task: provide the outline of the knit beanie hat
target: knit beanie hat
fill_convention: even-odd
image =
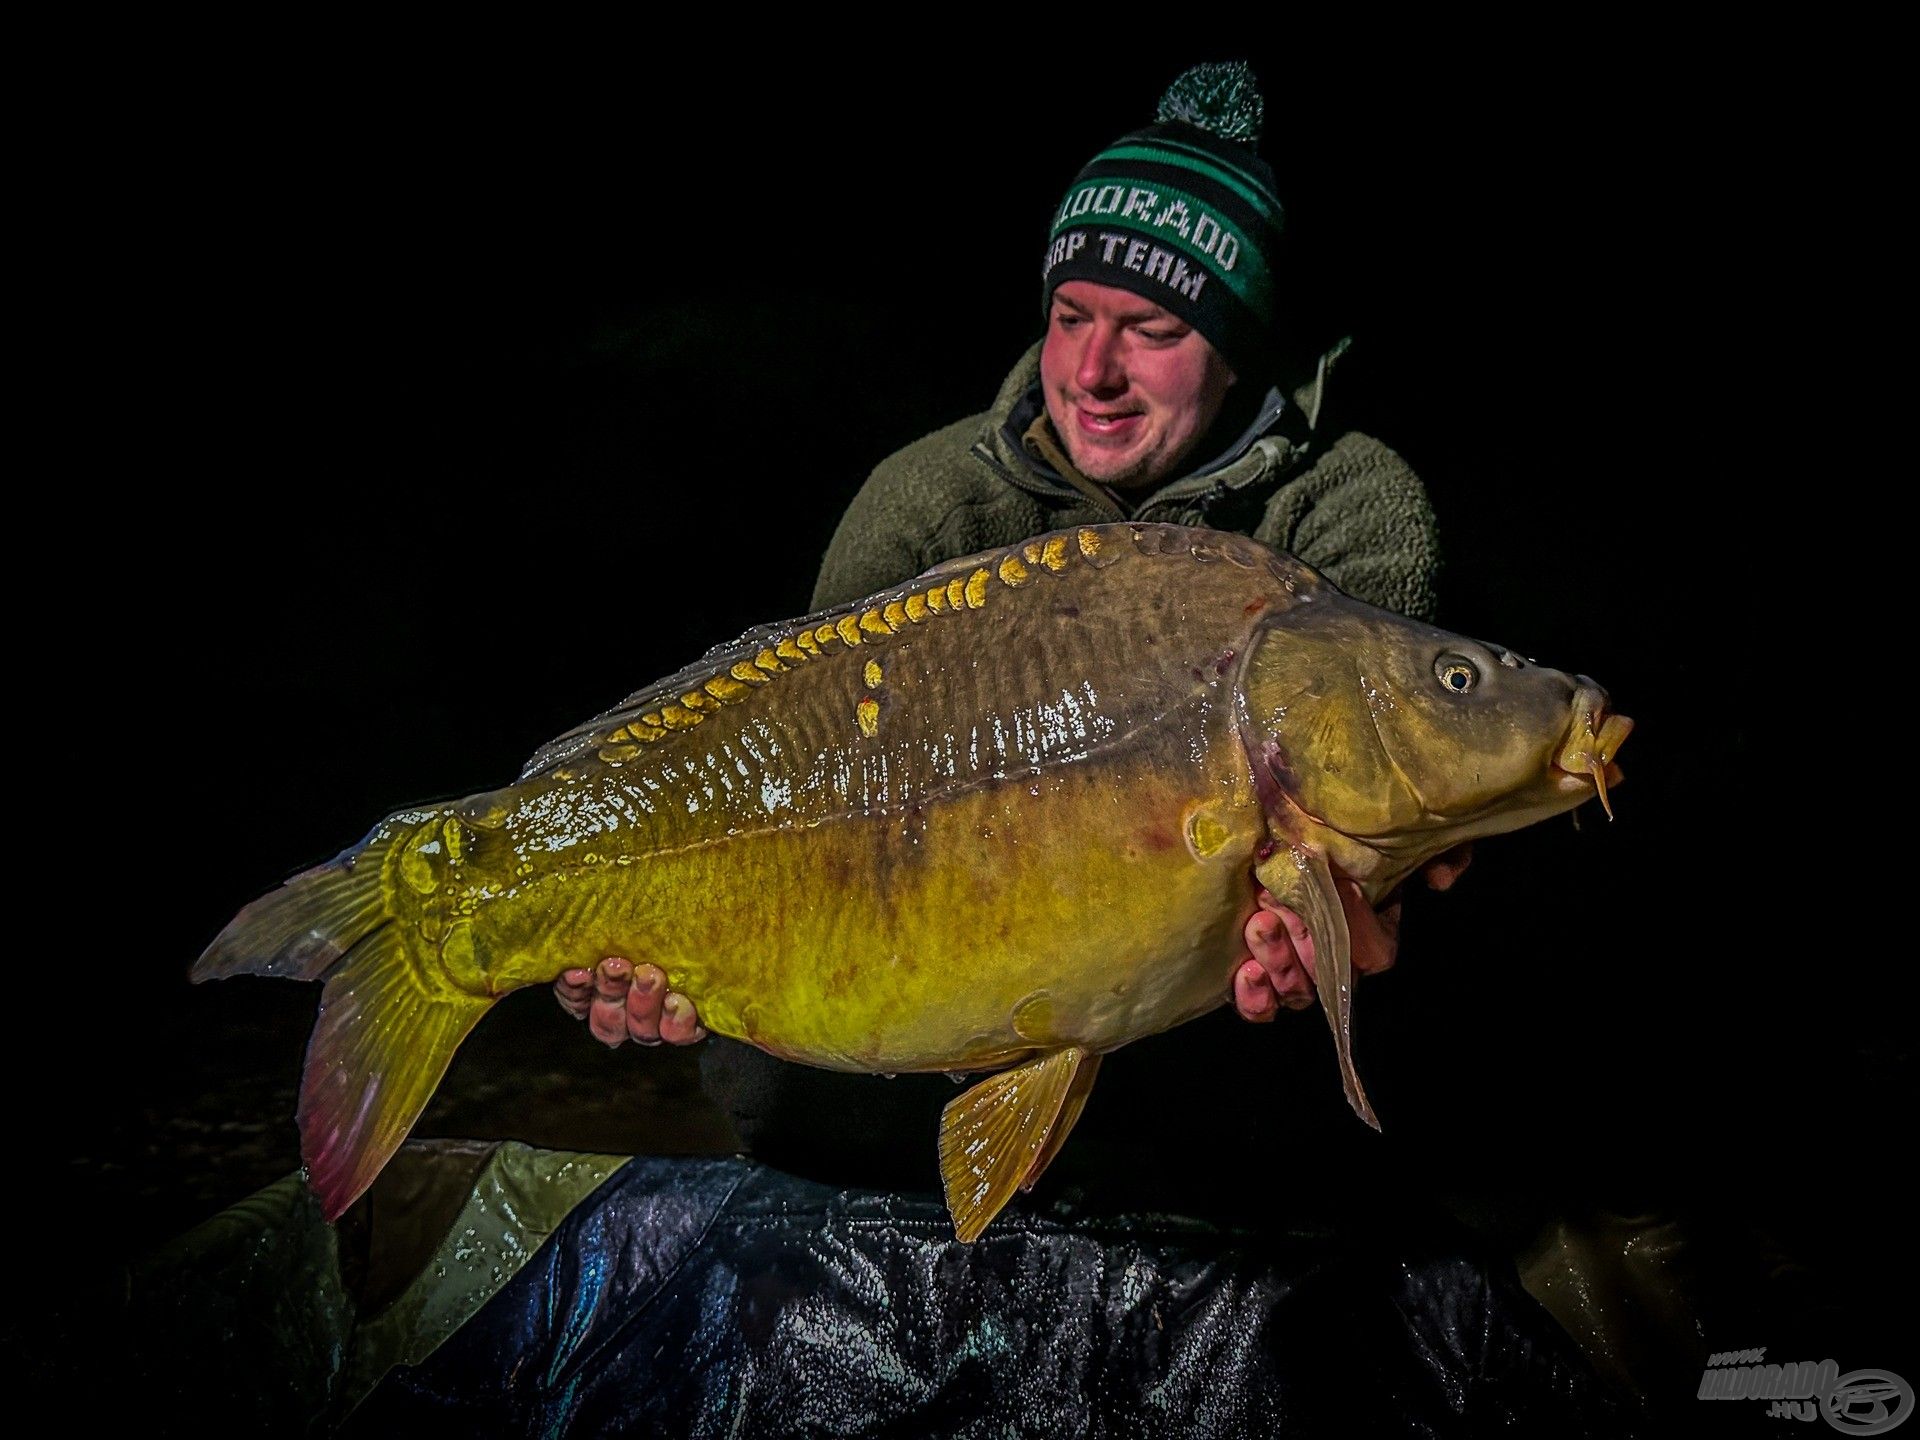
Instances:
[[[1043,308],[1050,309],[1054,289],[1070,280],[1084,280],[1125,289],[1158,304],[1200,331],[1240,377],[1265,382],[1277,368],[1275,267],[1283,219],[1271,168],[1254,152],[1265,107],[1251,69],[1245,62],[1197,65],[1176,79],[1161,99],[1154,126],[1128,134],[1095,156],[1072,183],[1052,225],[1044,265]]]

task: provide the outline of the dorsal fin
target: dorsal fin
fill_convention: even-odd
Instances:
[[[984,606],[997,587],[1021,588],[1037,577],[1084,564],[1101,568],[1174,527],[1117,525],[1052,532],[1013,546],[946,561],[904,585],[847,605],[754,628],[731,643],[712,648],[697,661],[550,741],[534,755],[520,774],[523,781],[587,756],[621,761],[677,731],[697,727],[709,711],[728,704],[748,702],[754,690],[777,682],[780,675],[843,649],[884,644],[894,633]],[[1251,547],[1239,537],[1211,537]]]
[[[519,775],[524,781],[590,755],[617,764],[676,732],[697,727],[713,709],[750,700],[754,691],[776,682],[781,674],[842,650],[884,643],[895,633],[955,614],[984,608],[998,587],[1021,588],[1041,576],[1085,565],[1099,570],[1132,554],[1187,555],[1200,562],[1224,560],[1249,569],[1265,564],[1290,592],[1319,585],[1319,576],[1302,562],[1239,535],[1163,524],[1124,523],[1051,532],[1011,546],[957,558],[931,568],[909,583],[847,605],[756,628],[565,733],[539,749]]]

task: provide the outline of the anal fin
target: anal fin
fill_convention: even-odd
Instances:
[[[979,1082],[947,1105],[943,1111],[939,1147],[943,1186],[958,1238],[965,1244],[977,1238],[1018,1189],[1036,1179],[1055,1155],[1083,1106],[1098,1059],[1078,1046],[1042,1056]],[[1084,1084],[1075,1084],[1084,1067],[1088,1075]]]
[[[1098,1074],[1102,1056],[1098,1054],[1086,1054],[1072,1078],[1057,1120],[1051,1128],[1044,1144],[1018,1185],[1021,1193],[1030,1192],[1059,1152],[1083,1111]]]

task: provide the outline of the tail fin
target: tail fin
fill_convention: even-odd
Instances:
[[[410,947],[421,940],[417,926],[397,922],[382,875],[389,852],[414,838],[404,829],[396,836],[378,830],[368,843],[289,881],[283,888],[246,906],[211,944],[189,972],[193,982],[249,974],[325,981],[318,1020],[308,1045],[298,1113],[307,1178],[329,1220],[335,1219],[367,1188],[406,1136],[447,1069],[457,1046],[493,1001],[460,991],[442,980],[437,962],[430,971]]]
[[[387,845],[357,847],[332,861],[292,877],[282,888],[248,904],[222,931],[193,965],[189,977],[194,983],[246,974],[305,980],[321,980],[356,944],[392,919],[381,882],[382,862]]]
[[[329,1220],[336,1218],[366,1189],[405,1138],[446,1071],[456,1048],[493,1000],[454,992],[431,995],[420,984],[415,963],[403,947],[400,928],[389,924],[359,943],[324,987],[318,1020],[307,1050],[298,1114],[308,1179]]]

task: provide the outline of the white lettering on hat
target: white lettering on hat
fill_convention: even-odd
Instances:
[[[1062,204],[1056,226],[1088,213],[1134,219],[1158,229],[1172,229],[1203,254],[1213,257],[1225,272],[1234,270],[1242,243],[1229,228],[1208,212],[1191,213],[1184,200],[1173,199],[1155,213],[1160,198],[1156,192],[1134,187],[1108,184],[1083,186]]]
[[[1193,226],[1192,243],[1204,253],[1211,255],[1219,261],[1223,270],[1231,271],[1240,245],[1236,237],[1211,215],[1203,212]]]
[[[1192,300],[1199,297],[1209,274],[1199,267],[1190,268],[1185,260],[1176,254],[1122,232],[1099,232],[1101,263],[1134,271],[1161,282]],[[1046,271],[1073,257],[1084,246],[1084,231],[1056,240],[1048,253]]]
[[[1076,231],[1070,234],[1057,238],[1049,249],[1043,268],[1043,278],[1057,265],[1071,259],[1084,247],[1086,240],[1085,231]]]

